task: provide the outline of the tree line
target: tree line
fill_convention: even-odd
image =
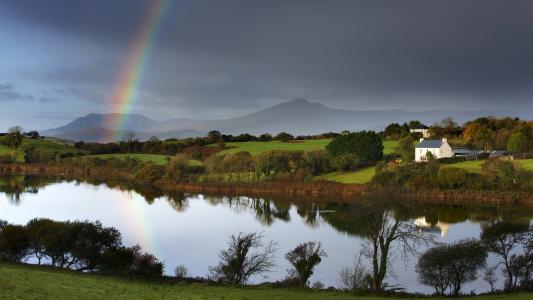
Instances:
[[[367,209],[358,213],[359,232],[363,245],[353,265],[346,267],[339,272],[338,280],[343,290],[398,291],[398,287],[391,285],[386,281],[391,272],[391,262],[397,255],[420,255],[415,269],[420,283],[431,287],[436,295],[461,295],[464,285],[481,277],[490,285],[490,292],[497,292],[498,269],[504,277],[503,292],[533,289],[533,227],[527,223],[516,223],[498,222],[483,229],[479,239],[465,239],[450,243],[436,243],[432,234],[421,231],[413,221],[394,217],[386,205],[379,201],[372,204],[366,202]],[[37,264],[45,264],[56,267],[143,280],[163,280],[164,264],[151,254],[143,252],[139,246],[127,247],[122,244],[120,232],[114,228],[102,226],[101,222],[77,221],[58,222],[47,219],[33,219],[25,225],[15,225],[0,221],[0,260],[17,263],[33,260]],[[220,251],[218,263],[210,267],[206,279],[198,278],[194,280],[217,282],[223,284],[248,284],[251,278],[271,272],[276,266],[275,261],[279,248],[275,241],[266,241],[262,233],[255,232],[247,233],[241,232],[230,236],[227,248]],[[283,256],[292,265],[284,279],[270,284],[276,287],[307,287],[324,288],[320,282],[310,283],[316,268],[328,255],[320,242],[309,241],[298,244]],[[183,264],[174,269],[177,280],[190,280],[187,269]],[[497,258],[496,265],[487,265],[487,258],[490,253]],[[421,254],[420,250],[423,246],[430,247]]]
[[[154,279],[162,276],[164,265],[154,256],[141,250],[140,246],[127,247],[122,244],[122,238],[120,233],[117,229],[110,227],[104,227],[99,221],[93,222],[85,221],[63,222],[46,219],[32,219],[25,225],[19,225],[9,224],[4,221],[0,221],[0,260],[16,263],[24,262],[30,259],[35,259],[39,265],[46,263],[53,267],[76,270],[82,272],[94,272],[125,277],[133,279]]]
[[[436,160],[431,160],[427,163],[422,164],[413,162],[401,164],[389,163],[379,163],[376,169],[376,174],[372,179],[370,183],[381,187],[396,188],[412,191],[422,189],[459,189],[480,190],[529,191],[533,190],[533,172],[526,170],[509,160],[492,159],[488,159],[481,164],[481,170],[480,174],[467,172],[465,169],[446,165]]]
[[[451,141],[456,142],[461,146],[476,148],[480,150],[505,150],[514,153],[531,153],[533,150],[533,121],[520,120],[519,118],[513,118],[507,117],[503,118],[487,117],[478,118],[460,125],[452,118],[448,117],[427,127],[430,138],[439,138],[446,137]],[[411,137],[411,143],[422,137],[421,133],[410,133],[411,129],[419,128],[424,125],[419,120],[414,120],[403,124],[393,123],[388,125],[383,132],[383,136],[388,139],[399,140]]]

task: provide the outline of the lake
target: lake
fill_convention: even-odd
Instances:
[[[180,194],[166,195],[152,187],[127,187],[118,183],[87,183],[35,177],[0,177],[0,218],[14,224],[24,224],[33,218],[42,217],[58,220],[100,220],[104,226],[112,226],[121,231],[125,245],[139,244],[143,249],[155,255],[165,263],[167,273],[171,274],[177,265],[185,264],[191,276],[207,276],[208,267],[216,264],[219,252],[226,247],[230,235],[240,232],[263,232],[265,239],[279,242],[279,249],[275,270],[264,277],[254,277],[253,283],[283,279],[289,266],[283,255],[302,241],[320,241],[328,255],[319,266],[312,277],[311,282],[321,281],[325,286],[339,286],[338,275],[342,268],[353,263],[363,244],[360,213],[369,207],[356,204],[328,202],[296,201],[290,198],[273,200],[259,198],[212,196]],[[483,229],[499,221],[530,222],[533,213],[527,209],[477,208],[412,204],[391,206],[394,216],[417,224],[421,231],[434,236],[438,242],[451,242],[465,238],[478,238]],[[392,263],[392,271],[386,282],[400,286],[411,292],[432,293],[432,289],[418,283],[415,267],[418,258],[410,256],[405,259],[398,253]],[[490,287],[480,279],[464,287],[463,292],[484,292]],[[495,264],[496,258],[489,255],[489,264]],[[503,286],[503,279],[499,279],[498,287]]]

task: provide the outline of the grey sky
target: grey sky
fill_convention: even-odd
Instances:
[[[133,110],[157,119],[180,117],[215,118],[235,116],[287,100],[302,97],[334,107],[365,110],[402,108],[409,110],[443,109],[462,110],[515,108],[533,113],[533,2],[508,0],[434,1],[308,1],[230,1],[172,0],[158,33],[139,88],[140,97]],[[141,24],[150,1],[116,0],[75,1],[71,0],[0,0],[0,129],[15,123],[32,128],[48,128],[90,112],[108,112],[110,96],[133,39]]]

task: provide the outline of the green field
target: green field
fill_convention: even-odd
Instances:
[[[317,140],[298,140],[286,142],[277,141],[263,142],[229,142],[225,144],[226,149],[218,153],[218,155],[233,154],[243,151],[247,151],[252,155],[256,155],[264,152],[276,150],[299,151],[304,151],[323,150],[331,141],[331,139],[321,139]],[[384,148],[384,154],[389,154],[393,153],[398,141],[386,140],[383,142]]]
[[[22,145],[17,151],[17,161],[22,162],[24,161],[24,151],[27,149],[32,148],[40,150],[46,154],[61,153],[69,153],[84,152],[80,150],[59,142],[49,140],[33,139],[29,139],[25,138]],[[3,145],[0,145],[0,154],[11,151],[13,150]],[[5,137],[0,137],[0,141],[1,143]]]
[[[317,179],[322,179],[330,181],[348,184],[362,184],[370,182],[370,181],[375,174],[375,167],[373,166],[350,172],[335,172],[322,175]]]
[[[462,168],[466,170],[467,172],[472,173],[481,173],[481,166],[484,162],[484,160],[479,160],[475,161],[467,161],[446,165],[443,167],[453,167]],[[527,159],[525,160],[513,160],[512,162],[522,167],[523,169],[533,171],[533,159]]]
[[[158,165],[162,165],[166,164],[167,160],[170,156],[153,154],[122,154],[118,153],[116,154],[104,154],[90,155],[90,157],[103,159],[105,160],[110,158],[114,158],[122,160],[124,160],[127,158],[136,159],[145,162],[151,161]]]
[[[364,296],[357,296],[343,292],[295,289],[278,289],[263,287],[214,286],[210,285],[181,283],[177,284],[161,284],[129,281],[116,278],[76,273],[72,271],[65,271],[43,267],[20,265],[12,265],[0,264],[0,298],[5,299],[181,299],[241,299],[267,300],[274,299],[287,300],[291,299],[312,300],[326,299],[349,300],[375,300],[394,299],[394,297]],[[533,294],[523,293],[519,294],[469,297],[454,299],[505,300],[524,300],[533,298]],[[421,299],[431,299],[431,297],[417,297]],[[407,299],[416,299],[416,297],[411,297]]]
[[[256,155],[264,152],[276,150],[299,151],[307,151],[320,150],[324,149],[331,139],[321,139],[317,140],[300,140],[285,142],[278,141],[262,142],[229,142],[224,145],[228,148],[218,153],[220,155],[230,154],[234,154],[243,151],[247,151],[252,155]]]
[[[92,155],[89,157],[93,157],[103,159],[115,158],[123,160],[127,158],[136,159],[145,162],[151,161],[158,165],[165,165],[167,161],[167,158],[171,158],[171,156],[154,154],[140,154],[134,153],[136,154],[104,154]],[[201,165],[202,163],[197,160],[191,160],[188,162],[192,165]]]
[[[383,143],[384,148],[383,153],[386,155],[394,153],[396,148],[398,144],[398,141],[392,140],[384,140]]]

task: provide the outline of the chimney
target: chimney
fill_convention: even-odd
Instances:
[[[442,138],[442,143],[447,143],[447,138]]]
[[[419,142],[422,143],[424,140],[424,138],[420,138]]]

